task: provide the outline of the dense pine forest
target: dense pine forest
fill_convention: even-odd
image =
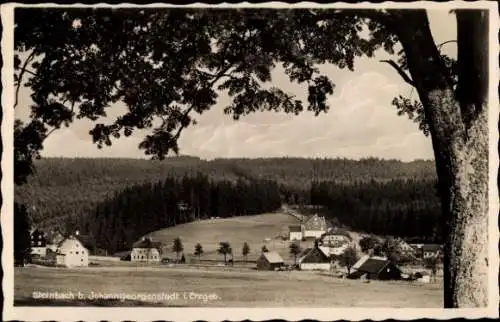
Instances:
[[[389,235],[420,240],[426,240],[430,242],[441,242],[441,213],[435,180],[394,179],[386,182],[368,181],[357,181],[349,185],[333,182],[313,182],[310,193],[310,204],[323,206],[326,210],[326,216],[332,220],[334,219],[352,229],[368,232],[380,235]]]
[[[154,184],[135,185],[98,204],[94,212],[84,217],[78,222],[72,223],[76,228],[81,227],[86,235],[93,236],[97,247],[112,252],[129,249],[133,243],[145,234],[163,228],[213,217],[229,217],[260,214],[277,210],[281,207],[281,199],[278,186],[275,181],[262,179],[256,180],[239,179],[235,182],[210,180],[207,175],[199,173],[192,177],[178,178],[171,176]]]
[[[326,207],[328,217],[337,219],[350,227],[375,233],[405,236],[432,237],[439,218],[439,205],[434,186],[435,174],[433,161],[404,162],[371,158],[357,161],[345,159],[266,158],[258,159],[218,159],[207,161],[195,157],[181,156],[160,161],[129,159],[80,159],[50,158],[37,161],[35,174],[27,184],[16,188],[15,195],[16,201],[26,206],[31,215],[34,225],[46,230],[57,228],[64,232],[78,227],[94,234],[101,244],[110,250],[119,249],[136,237],[159,228],[209,217],[223,217],[271,211],[279,208],[280,203],[297,204],[318,204]],[[185,210],[178,205],[188,205],[189,209]],[[108,234],[116,228],[116,233]]]

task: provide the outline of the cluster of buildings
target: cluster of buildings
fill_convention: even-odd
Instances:
[[[92,253],[92,243],[89,237],[84,235],[80,235],[78,231],[71,235],[65,238],[61,236],[53,243],[49,244],[46,236],[43,231],[36,229],[31,234],[31,261],[35,263],[65,267],[87,267],[89,264],[89,256],[96,255]],[[130,251],[126,252],[125,258],[121,259],[137,262],[161,262],[160,250],[161,244],[158,242],[153,242],[151,238],[143,237],[140,241],[135,243]]]
[[[300,241],[315,240],[314,247],[309,247],[303,250],[297,257],[297,268],[301,270],[318,270],[329,271],[335,268],[340,268],[336,260],[338,256],[343,254],[348,247],[356,247],[348,233],[333,229],[328,227],[325,218],[316,214],[310,217],[305,221],[299,225],[295,225],[289,226],[289,241],[293,242]],[[404,279],[408,277],[401,270],[397,265],[385,257],[368,255],[363,255],[349,271],[346,278],[359,279],[372,279],[387,280]],[[408,244],[401,240],[401,251],[413,254],[414,257],[421,260],[431,258],[439,258],[442,254],[442,246],[438,244]],[[264,270],[278,270],[287,266],[281,256],[276,251],[262,253],[257,260],[257,269]],[[429,275],[421,271],[417,277],[419,281],[425,282],[429,280]]]
[[[89,251],[85,244],[86,243],[85,238],[79,235],[78,231],[66,238],[64,238],[55,244],[48,244],[45,233],[37,229],[31,233],[31,255],[32,261],[38,261],[55,266],[74,267],[86,267],[89,263]]]

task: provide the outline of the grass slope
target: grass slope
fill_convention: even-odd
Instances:
[[[204,254],[200,259],[211,260],[222,260],[223,256],[217,253],[219,242],[229,242],[233,250],[234,260],[243,260],[242,251],[242,247],[245,241],[249,244],[251,252],[248,256],[248,261],[253,261],[260,255],[262,246],[265,245],[270,250],[278,251],[285,260],[289,258],[289,241],[284,241],[280,238],[281,234],[287,234],[289,225],[298,224],[299,222],[296,218],[290,215],[282,213],[272,213],[260,215],[217,219],[202,220],[164,229],[148,234],[155,241],[159,241],[166,246],[168,253],[168,257],[175,258],[176,254],[171,251],[173,242],[176,237],[180,237],[184,246],[184,253],[188,261],[191,258],[197,258],[193,255],[195,246],[198,242],[203,246]],[[272,240],[266,242],[268,238]]]

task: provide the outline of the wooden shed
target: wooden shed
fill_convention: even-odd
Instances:
[[[273,270],[278,269],[284,266],[284,262],[280,255],[276,252],[272,251],[273,252],[263,252],[256,262],[258,271],[259,270]]]
[[[362,258],[363,262],[359,266],[355,265],[356,268],[348,277],[352,279],[357,279],[365,275],[367,279],[390,280],[396,280],[401,279],[401,271],[395,264],[390,261],[386,259],[380,258],[375,258]]]

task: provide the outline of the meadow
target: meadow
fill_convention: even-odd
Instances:
[[[164,245],[164,254],[170,258],[175,258],[176,254],[171,251],[174,238],[180,237],[184,247],[184,253],[187,260],[198,258],[193,255],[196,243],[202,244],[204,253],[201,257],[202,260],[223,260],[223,256],[217,253],[219,242],[229,242],[233,250],[234,260],[240,261],[245,259],[242,256],[242,248],[245,241],[250,247],[250,252],[247,259],[252,262],[260,255],[263,244],[271,251],[277,251],[285,260],[289,258],[289,241],[281,239],[281,235],[288,236],[288,225],[301,224],[295,217],[282,213],[271,213],[261,215],[202,220],[176,226],[156,231],[147,235],[155,241],[160,242]],[[302,246],[305,247],[312,243],[301,242]]]
[[[443,289],[440,283],[421,284],[404,282],[361,281],[335,278],[327,273],[296,271],[258,271],[248,268],[211,268],[178,265],[173,267],[164,266],[148,267],[91,267],[75,269],[36,267],[15,268],[14,306],[56,305],[89,306],[112,306],[211,307],[344,307],[437,308],[442,307],[442,297]],[[33,292],[70,292],[85,295],[82,299],[52,301],[54,300],[33,299]],[[101,300],[91,299],[91,295],[100,293],[109,295],[126,294],[130,300]],[[163,298],[158,297],[163,293]]]

